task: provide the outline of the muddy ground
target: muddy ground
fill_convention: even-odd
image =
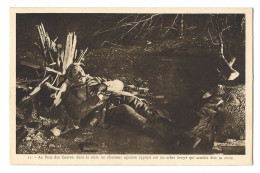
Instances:
[[[91,50],[87,55],[84,62],[86,72],[94,76],[103,77],[109,79],[118,79],[123,81],[125,85],[133,85],[136,89],[132,92],[137,96],[144,99],[153,107],[167,110],[170,114],[171,118],[178,121],[180,127],[188,130],[192,128],[193,120],[189,115],[192,110],[200,109],[208,101],[201,101],[202,95],[209,91],[216,93],[216,97],[220,97],[224,102],[223,107],[228,113],[225,119],[225,123],[220,126],[214,140],[214,146],[209,149],[203,149],[191,151],[189,153],[199,153],[210,154],[215,153],[240,154],[244,154],[245,124],[245,87],[243,83],[239,82],[228,83],[224,82],[220,83],[219,76],[216,70],[216,57],[207,54],[201,55],[192,49],[183,49],[172,48],[176,42],[172,42],[161,44],[132,46],[112,45],[109,42],[99,49]],[[42,108],[33,110],[34,105],[30,103],[25,107],[21,108],[17,107],[17,153],[22,154],[26,153],[29,154],[76,154],[86,153],[109,154],[169,154],[180,153],[175,143],[168,144],[143,134],[130,127],[120,126],[114,126],[107,129],[95,128],[83,125],[80,129],[72,131],[63,135],[55,135],[59,128],[65,125],[67,114],[61,106],[51,111]],[[38,80],[37,75],[32,75],[36,71],[17,65],[17,86],[19,86],[17,97],[22,97],[22,95],[29,91],[28,84]],[[28,60],[38,59],[38,54],[33,51],[18,50],[17,55],[19,59]],[[27,91],[21,90],[24,85]],[[172,49],[167,49],[168,45]],[[86,148],[82,148],[83,144]],[[220,87],[221,92],[218,92]]]

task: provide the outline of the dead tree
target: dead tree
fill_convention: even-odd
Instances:
[[[57,39],[51,40],[48,34],[45,30],[44,26],[41,22],[41,24],[36,26],[38,30],[39,37],[39,41],[34,43],[36,46],[43,58],[43,64],[41,68],[46,72],[41,81],[29,94],[29,95],[24,97],[21,102],[20,107],[24,105],[34,98],[41,90],[45,86],[54,91],[56,93],[52,94],[54,99],[53,106],[58,106],[62,99],[61,97],[62,93],[66,91],[66,86],[67,88],[68,81],[65,76],[67,68],[73,63],[81,63],[82,60],[88,49],[77,51],[76,47],[77,41],[77,37],[74,32],[70,32],[67,36],[65,47],[60,44],[56,44]]]
[[[222,74],[226,80],[234,80],[239,76],[239,72],[232,67],[235,62],[237,58],[235,57],[229,57],[230,61],[228,62],[225,55],[224,45],[225,45],[223,34],[225,31],[229,30],[232,26],[225,25],[220,23],[218,15],[210,15],[210,20],[215,36],[215,40],[216,38],[217,42],[215,41],[211,33],[209,28],[208,27],[208,31],[212,44],[219,46],[219,55],[220,61],[223,67],[221,70],[223,74]]]

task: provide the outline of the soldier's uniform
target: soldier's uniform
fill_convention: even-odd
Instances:
[[[108,124],[113,125],[123,124],[124,123],[129,125],[146,133],[156,137],[163,138],[165,133],[163,129],[166,129],[165,124],[173,126],[173,124],[164,118],[159,116],[150,110],[148,105],[142,102],[138,97],[126,95],[116,96],[115,97],[111,96],[111,98],[107,100],[101,100],[97,94],[98,88],[100,84],[98,80],[92,79],[88,79],[84,85],[73,86],[68,89],[67,95],[64,102],[66,109],[70,117],[76,122],[78,122],[83,119],[92,126],[107,127]],[[171,129],[167,129],[168,131]],[[164,122],[164,124],[161,123]]]
[[[153,137],[161,139],[172,145],[173,141],[184,135],[189,139],[195,139],[195,143],[197,140],[191,134],[184,131],[179,128],[165,116],[164,116],[156,111],[151,110],[148,105],[144,103],[137,97],[121,91],[123,88],[118,87],[118,92],[113,93],[114,90],[111,90],[111,87],[106,87],[107,82],[89,76],[84,80],[83,76],[86,76],[82,68],[78,66],[71,65],[67,71],[67,77],[72,85],[67,90],[67,94],[64,100],[64,104],[69,115],[78,124],[73,127],[79,127],[79,122],[83,119],[93,127],[107,127],[107,125],[117,125],[126,124]],[[101,98],[99,97],[105,96],[99,93],[111,92],[108,99]],[[115,85],[119,87],[119,84]]]

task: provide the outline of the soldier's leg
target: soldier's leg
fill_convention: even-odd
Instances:
[[[152,125],[146,118],[136,112],[133,108],[128,105],[124,104],[122,104],[118,106],[107,111],[106,119],[106,123],[107,122],[111,124],[118,125],[123,124],[127,124],[140,131],[153,137],[160,138],[162,138],[162,133],[160,133],[160,131],[154,127]]]
[[[146,118],[150,121],[154,122],[157,121],[166,121],[171,122],[171,120],[169,116],[165,114],[163,110],[159,111],[159,110],[152,109],[149,105],[140,100],[138,97],[134,96],[125,96],[123,100],[125,104],[126,104],[132,107],[137,112]]]

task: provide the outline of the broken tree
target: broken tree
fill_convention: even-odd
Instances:
[[[68,81],[65,76],[66,71],[70,64],[75,63],[81,63],[82,60],[88,49],[77,51],[76,47],[77,43],[77,35],[73,32],[68,33],[66,43],[64,48],[61,44],[56,44],[58,37],[52,41],[48,34],[45,30],[44,26],[41,22],[41,24],[36,26],[38,30],[39,37],[39,41],[34,43],[36,46],[43,58],[42,61],[42,68],[45,72],[43,78],[39,84],[29,94],[29,95],[23,98],[20,104],[23,105],[27,103],[36,95],[40,92],[44,85],[55,92],[52,96],[54,99],[53,105],[56,106],[61,102],[61,93],[65,92]]]

